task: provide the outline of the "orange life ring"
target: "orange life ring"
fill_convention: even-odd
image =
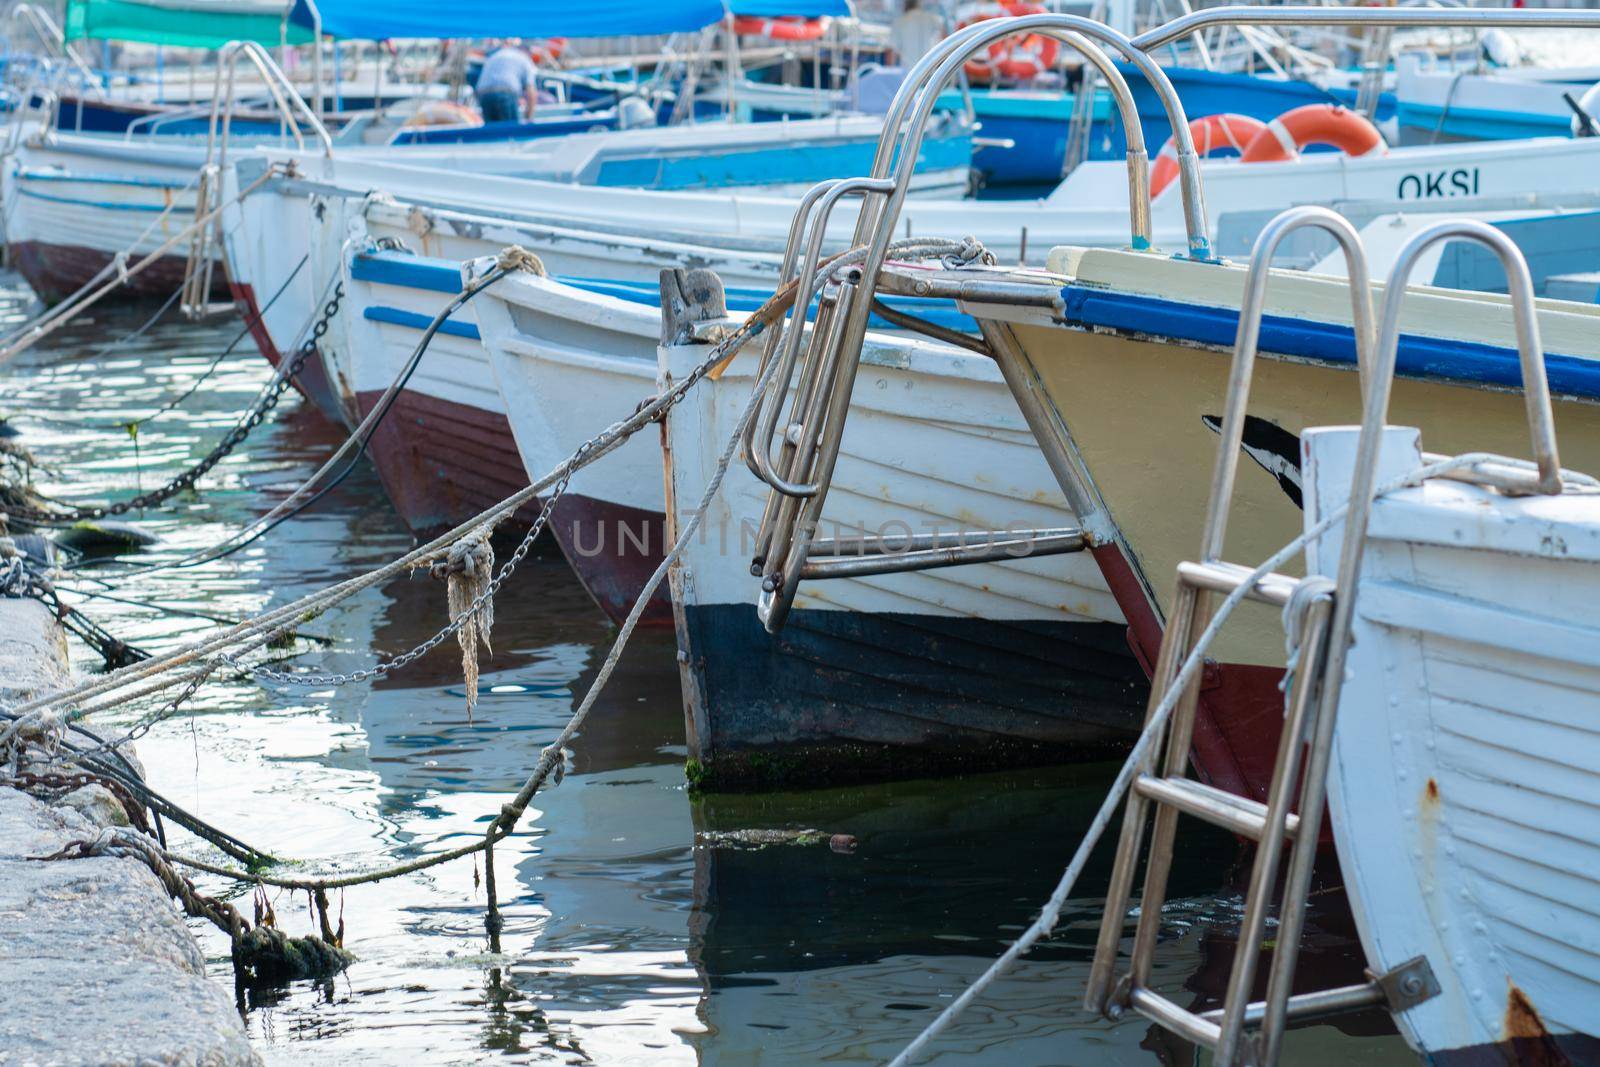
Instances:
[[[992,81],[997,74],[1011,79],[1028,80],[1053,67],[1059,57],[1061,45],[1057,39],[1046,34],[1029,33],[1005,38],[990,44],[983,54],[968,60],[963,66],[968,79],[984,82]],[[997,2],[968,5],[963,10],[957,30],[988,19],[1046,13],[1048,8],[1028,0],[1001,0]]]
[[[808,19],[796,16],[785,16],[774,18],[763,18],[751,16],[742,16],[734,18],[733,25],[734,32],[743,36],[760,36],[775,40],[804,41],[816,40],[824,34],[826,27],[823,19]]]
[[[1190,121],[1188,127],[1197,155],[1207,157],[1214,151],[1230,147],[1240,153],[1267,129],[1267,124],[1251,116],[1232,113],[1225,113],[1200,117]],[[1150,191],[1152,198],[1164,191],[1179,174],[1175,137],[1169,137],[1160,150],[1150,171]]]
[[[1330,104],[1309,104],[1289,111],[1275,118],[1247,144],[1241,156],[1242,162],[1274,162],[1295,158],[1301,149],[1312,144],[1330,145],[1353,157],[1386,152],[1386,145],[1379,130],[1364,116],[1339,106]]]

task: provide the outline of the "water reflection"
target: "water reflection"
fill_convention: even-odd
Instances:
[[[468,859],[336,898],[359,962],[335,980],[250,993],[243,999],[251,1032],[269,1063],[524,1062],[742,1065],[880,1062],[894,1053],[1034,917],[1111,778],[1107,765],[797,793],[691,799],[684,790],[682,716],[671,635],[639,635],[569,755],[566,782],[537,798],[519,833],[496,851],[506,922],[503,956],[486,956],[480,866]],[[140,746],[155,785],[261,848],[317,864],[374,865],[445,850],[478,836],[586,691],[614,634],[555,555],[534,553],[501,594],[477,712],[466,715],[457,646],[449,641],[404,672],[372,683],[270,692],[226,678],[207,684],[183,716],[160,725]],[[39,488],[69,501],[155,485],[206,452],[268,376],[265,365],[246,351],[217,365],[188,405],[129,434],[118,426],[193,385],[236,326],[159,324],[135,346],[104,353],[104,340],[139,324],[143,314],[114,312],[75,324],[7,370],[0,399],[28,447],[57,469]],[[364,467],[312,512],[221,562],[98,586],[121,600],[83,599],[84,609],[119,636],[157,652],[204,633],[212,623],[144,606],[152,603],[227,618],[246,617],[401,554],[411,543]],[[1198,1056],[1133,1018],[1113,1025],[1078,1010],[1109,857],[1098,855],[1054,938],[994,989],[936,1049],[932,1064],[1189,1064]],[[175,509],[134,517],[161,539],[136,560],[165,561],[217,542],[290,492],[338,443],[331,426],[293,401]],[[1157,981],[1180,1000],[1208,1004],[1217,995],[1237,920],[1237,847],[1215,831],[1182,834]],[[318,671],[349,672],[419,643],[444,622],[444,589],[423,574],[393,579],[309,621],[289,663]],[[1380,1016],[1298,1031],[1290,1043],[1295,1062],[1413,1062]],[[1347,915],[1332,892],[1317,897],[1310,970],[1335,975],[1358,963]],[[740,848],[711,844],[726,830],[811,828],[858,839],[848,854],[819,844]],[[312,926],[306,899],[277,894],[275,910],[293,934]],[[223,937],[198,927],[219,979],[231,976]],[[17,317],[26,292],[13,288],[0,316]],[[108,717],[101,726],[131,722],[146,706]]]

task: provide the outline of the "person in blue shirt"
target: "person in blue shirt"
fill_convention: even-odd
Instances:
[[[537,69],[528,53],[517,39],[507,39],[485,59],[475,89],[485,123],[518,121],[523,115],[532,116],[537,100],[536,79]]]

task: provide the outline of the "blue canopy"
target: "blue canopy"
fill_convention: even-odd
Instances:
[[[447,39],[506,37],[596,37],[657,34],[699,29],[723,19],[726,11],[721,0],[605,0],[586,3],[575,0],[378,0],[312,0],[321,17],[321,32],[339,38],[377,40],[397,38]],[[296,0],[289,21],[309,29],[315,25],[308,0]],[[795,0],[771,5],[783,7],[803,6],[817,0]],[[843,0],[826,0],[829,6],[843,7]]]
[[[847,0],[731,0],[728,6],[735,16],[771,17],[798,16],[811,18],[822,17],[850,17],[851,13]]]

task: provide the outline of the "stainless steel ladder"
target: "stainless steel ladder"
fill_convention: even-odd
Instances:
[[[886,118],[870,176],[824,181],[804,195],[791,226],[778,284],[796,286],[791,314],[769,332],[757,377],[767,381],[758,414],[745,434],[745,459],[753,473],[771,488],[757,538],[751,571],[763,581],[757,610],[769,632],[782,628],[801,580],[883,573],[1018,558],[1022,534],[1031,555],[1081,550],[1087,544],[1080,530],[1062,529],[957,535],[857,546],[858,559],[841,559],[843,545],[815,537],[839,453],[869,315],[894,315],[875,296],[926,127],[940,89],[960,71],[965,60],[997,39],[1016,33],[1047,33],[1080,52],[1110,88],[1128,135],[1131,246],[1142,251],[1151,248],[1148,160],[1134,99],[1121,72],[1095,40],[1116,48],[1154,84],[1175,129],[1191,255],[1210,258],[1197,162],[1182,106],[1163,69],[1120,34],[1099,22],[1075,16],[1043,14],[981,21],[954,33],[916,64],[904,81]],[[861,202],[851,247],[862,251],[861,260],[824,270],[823,248],[832,211],[847,197]],[[940,339],[989,354],[982,341],[919,324]],[[814,298],[819,302],[815,322],[807,332],[805,319]],[[1052,300],[1048,287],[1033,287]]]
[[[1285,1030],[1292,1021],[1372,1006],[1401,1010],[1439,991],[1427,962],[1420,958],[1364,983],[1297,995],[1291,989],[1324,809],[1327,769],[1350,629],[1350,617],[1372,495],[1373,462],[1357,464],[1337,582],[1271,573],[1247,592],[1248,599],[1292,610],[1299,623],[1298,652],[1288,687],[1285,719],[1265,804],[1192,779],[1187,773],[1200,685],[1191,681],[1166,726],[1165,746],[1156,745],[1132,783],[1085,1000],[1088,1009],[1115,1018],[1130,1009],[1214,1053],[1219,1067],[1256,1067],[1277,1062]],[[1162,703],[1209,620],[1214,596],[1234,593],[1253,571],[1222,559],[1272,255],[1283,238],[1298,228],[1315,227],[1332,234],[1343,250],[1348,270],[1357,361],[1368,413],[1389,391],[1374,384],[1385,371],[1374,369],[1375,338],[1368,267],[1358,234],[1344,218],[1326,209],[1307,207],[1288,210],[1265,226],[1253,250],[1240,316],[1200,555],[1177,567],[1177,590],[1153,677],[1151,712]],[[1222,1008],[1196,1014],[1152,989],[1150,982],[1179,816],[1199,818],[1257,843],[1239,934]],[[1125,922],[1148,823],[1152,823],[1139,913],[1128,965],[1119,967]],[[1277,902],[1278,925],[1264,1001],[1252,1002],[1269,907]],[[1286,877],[1275,896],[1286,841],[1292,843]],[[1386,364],[1392,377],[1393,343]],[[1376,452],[1377,434],[1364,452]]]

